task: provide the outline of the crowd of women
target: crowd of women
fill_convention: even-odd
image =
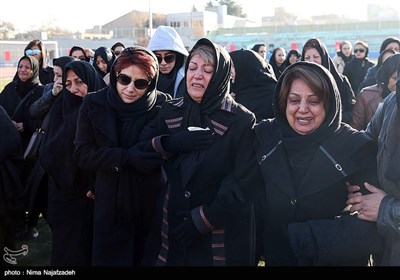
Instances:
[[[392,55],[379,65],[371,93],[379,95],[362,127],[353,127],[355,106],[366,93],[355,93],[364,77],[346,75],[346,69],[359,66],[357,54],[368,54],[368,44],[359,40],[355,45],[355,57],[347,61],[342,74],[329,56],[326,46],[315,37],[307,41],[301,51],[293,51],[294,60],[283,68],[285,49],[276,48],[269,63],[255,50],[237,50],[229,53],[221,46],[205,38],[198,40],[188,53],[179,35],[172,27],[160,26],[146,47],[115,44],[112,48],[100,47],[93,52],[74,46],[69,55],[55,59],[53,68],[46,67],[40,40],[30,44],[19,61],[15,78],[0,94],[0,128],[3,132],[0,142],[0,248],[17,249],[15,241],[21,228],[28,227],[29,237],[34,238],[39,234],[35,228],[40,212],[52,230],[51,266],[256,266],[261,259],[268,266],[337,266],[400,265],[400,164],[399,108],[400,104],[400,40],[394,37],[384,40],[382,53],[389,44],[395,45]],[[23,160],[22,155],[33,132],[42,127],[44,133],[37,159]],[[28,211],[27,225],[22,221]]]

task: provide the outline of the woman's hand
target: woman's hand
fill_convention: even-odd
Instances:
[[[87,191],[86,195],[89,199],[93,199],[94,201],[95,197],[94,192],[93,194],[90,190],[88,191]]]
[[[54,83],[52,90],[52,94],[53,96],[57,96],[61,91],[63,88],[63,87],[62,83],[61,83],[57,81],[55,82]]]
[[[387,194],[382,190],[366,182],[365,181],[364,185],[367,190],[371,192],[371,194],[362,195],[359,191],[360,190],[359,186],[347,184],[347,188],[349,192],[347,204],[352,206],[349,209],[350,212],[358,212],[358,218],[363,220],[372,221],[376,221],[378,215],[380,204],[382,200]]]
[[[18,123],[14,121],[12,121],[15,127],[18,131],[18,132],[22,133],[24,131],[24,127],[22,122]]]

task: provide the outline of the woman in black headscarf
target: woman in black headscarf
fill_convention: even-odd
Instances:
[[[34,56],[39,62],[40,67],[39,74],[40,84],[45,85],[52,82],[54,77],[53,67],[48,66],[48,56],[47,51],[45,45],[42,41],[38,39],[34,39],[28,43],[24,50],[24,54]]]
[[[351,123],[352,127],[359,130],[365,130],[368,124],[372,118],[375,114],[376,110],[381,102],[392,92],[396,90],[397,69],[400,62],[400,54],[394,54],[385,60],[380,68],[379,67],[376,80],[378,81],[373,86],[369,86],[364,88],[357,97],[357,102],[354,107],[353,112],[353,119]]]
[[[30,106],[43,95],[44,86],[40,84],[39,77],[39,70],[40,72],[39,62],[35,57],[30,55],[28,56],[24,56],[19,60],[15,79],[6,86],[0,96],[0,104],[12,119],[14,124],[20,135],[22,144],[22,149],[25,150],[29,142],[32,135],[36,129],[41,127],[42,118],[33,118],[30,113]],[[35,162],[34,160],[24,160],[21,167],[21,181],[24,186],[28,183],[28,179],[34,166]],[[21,231],[21,234],[25,232],[25,212],[23,211],[18,219],[20,225],[18,230]],[[26,195],[30,195],[28,191]]]
[[[355,95],[351,87],[351,85],[347,77],[339,73],[334,65],[332,60],[329,55],[327,47],[318,39],[312,38],[307,41],[303,47],[301,57],[301,61],[315,62],[323,66],[331,73],[334,78],[338,88],[341,99],[342,109],[342,121],[349,124],[352,120],[352,113],[353,107],[355,103]]]
[[[231,94],[234,93],[235,101],[243,105],[255,114],[257,121],[260,121],[265,118],[272,118],[273,116],[272,99],[276,83],[277,82],[272,67],[263,59],[258,56],[255,51],[242,49],[230,53],[232,60],[235,74],[232,80]]]
[[[76,59],[83,60],[87,62],[90,62],[90,58],[91,57],[87,56],[85,49],[79,46],[74,46],[70,49],[69,54],[69,56],[74,57]]]
[[[274,94],[274,105],[275,119],[264,120],[255,127],[256,137],[256,153],[265,185],[264,208],[264,254],[267,265],[275,266],[316,265],[367,265],[370,253],[380,252],[381,242],[374,223],[363,222],[345,212],[347,196],[346,182],[377,182],[376,165],[376,143],[364,133],[356,131],[346,124],[341,122],[341,106],[339,92],[334,79],[327,69],[315,63],[299,62],[288,67],[279,80]]]
[[[380,47],[379,56],[380,58],[382,53],[386,50],[391,50],[395,52],[396,53],[400,53],[400,39],[396,37],[389,37],[385,38]],[[378,59],[378,64],[368,68],[367,72],[364,78],[363,83],[368,80],[373,79],[375,82],[376,76],[376,75],[381,64],[379,64],[379,57]],[[360,87],[360,91],[362,88],[364,87]],[[365,83],[363,86],[366,87]],[[374,85],[372,84],[366,84],[369,85]]]
[[[71,61],[64,66],[62,79],[64,87],[60,96],[53,105],[49,113],[49,121],[41,147],[40,154],[40,163],[49,176],[48,205],[48,220],[52,230],[52,252],[51,265],[62,266],[86,266],[91,264],[93,201],[87,197],[88,190],[93,189],[93,175],[90,171],[79,168],[73,159],[74,146],[73,142],[75,135],[79,111],[84,96],[105,87],[105,83],[92,66],[87,61]]]
[[[17,128],[20,131],[24,141],[25,147],[29,141],[31,135],[38,126],[40,126],[40,120],[31,120],[29,109],[32,103],[41,97],[44,87],[40,84],[39,77],[39,62],[34,56],[22,56],[18,63],[16,76],[14,80],[5,86],[0,96],[0,104],[5,109],[8,114],[15,122],[20,123]]]
[[[160,107],[170,96],[155,90],[158,74],[158,64],[155,55],[147,49],[138,46],[124,49],[113,65],[110,74],[110,85],[102,90],[85,98],[80,112],[75,143],[75,158],[82,168],[90,169],[96,172],[93,244],[93,266],[136,266],[140,264],[143,253],[144,241],[146,237],[153,212],[154,205],[163,183],[160,165],[163,160],[156,152],[141,152],[138,145],[143,128],[155,117]]]
[[[230,94],[231,59],[225,49],[204,38],[196,43],[190,53],[185,65],[186,72],[184,80],[185,92],[184,97],[166,103],[162,108],[156,120],[155,128],[155,136],[151,141],[153,149],[161,153],[167,160],[163,166],[168,179],[168,185],[159,219],[161,227],[161,241],[158,252],[154,256],[157,265],[180,266],[213,266],[254,265],[254,221],[252,201],[258,190],[255,180],[258,173],[257,164],[251,150],[251,146],[254,140],[253,127],[256,118],[249,110],[234,101]]]
[[[114,52],[110,49],[105,47],[99,47],[94,51],[93,65],[96,70],[106,83],[108,86],[109,82],[110,78],[109,79],[110,72],[112,65],[114,62],[116,57]]]
[[[41,213],[45,218],[47,211],[47,198],[48,188],[47,175],[37,160],[30,175],[26,189],[30,197],[27,223],[28,227],[28,239],[33,239],[38,237],[39,233],[36,227]],[[75,59],[69,56],[64,56],[53,60],[54,74],[54,82],[46,85],[43,92],[42,96],[30,106],[29,110],[32,118],[45,118],[51,107],[57,99],[58,95],[62,89],[62,73],[65,65]],[[47,121],[43,121],[41,128],[42,132],[46,130]]]

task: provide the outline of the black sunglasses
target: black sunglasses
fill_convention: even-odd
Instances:
[[[142,90],[146,88],[150,85],[151,81],[152,80],[140,79],[139,79],[134,81],[134,85],[137,89]],[[128,85],[132,82],[132,78],[124,74],[121,73],[117,75],[117,82],[124,86]]]
[[[157,59],[160,65],[161,61],[162,63],[163,58],[165,62],[169,64],[175,61],[176,57],[175,54],[168,54],[164,56],[160,55],[156,55]]]
[[[354,49],[354,53],[361,52],[359,53],[364,53],[365,51],[365,49]]]

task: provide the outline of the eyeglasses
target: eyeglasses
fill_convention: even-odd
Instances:
[[[150,85],[151,81],[152,80],[140,79],[139,79],[134,81],[134,85],[137,89],[142,90],[146,88]],[[120,84],[125,86],[129,85],[132,81],[132,78],[124,74],[121,73],[117,75],[117,80]]]
[[[175,54],[167,54],[166,56],[158,55],[156,55],[157,59],[159,63],[159,65],[162,61],[163,60],[167,63],[169,64],[174,62],[176,58]]]
[[[121,52],[119,51],[115,51],[115,55],[118,56],[119,56]]]
[[[31,54],[36,55],[37,55],[41,53],[42,52],[38,49],[32,49],[34,50],[29,49],[25,51],[26,56],[27,55],[33,55]]]
[[[359,53],[364,53],[365,51],[365,49],[354,49],[354,53],[361,52]]]

